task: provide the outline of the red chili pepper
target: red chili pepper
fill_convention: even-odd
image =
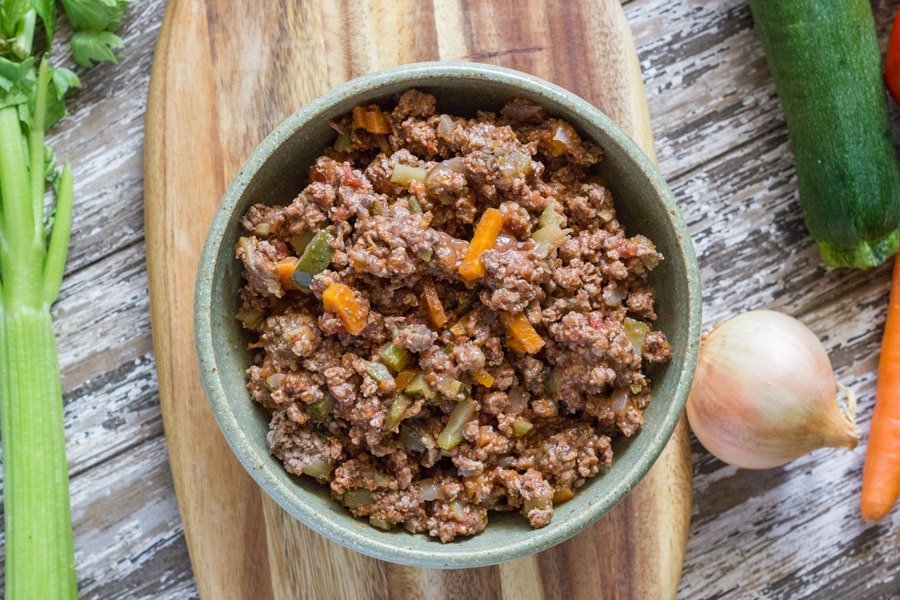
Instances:
[[[896,11],[895,15],[892,32],[888,47],[885,63],[885,80],[887,88],[896,103],[900,103],[900,11]]]

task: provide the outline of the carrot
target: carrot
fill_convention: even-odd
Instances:
[[[352,109],[352,125],[354,129],[363,129],[374,134],[387,134],[391,133],[391,128],[389,119],[378,106],[372,105],[367,107],[357,106]]]
[[[394,378],[395,382],[395,388],[399,391],[403,391],[410,382],[416,377],[417,371],[411,369],[407,369],[402,371]]]
[[[472,377],[476,382],[484,387],[489,388],[493,387],[494,382],[494,378],[486,369],[482,368],[471,372]]]
[[[348,332],[353,335],[357,335],[365,329],[368,309],[358,301],[353,290],[345,284],[336,283],[329,286],[322,294],[322,299],[326,309],[340,318]]]
[[[861,501],[861,514],[867,520],[878,520],[888,513],[900,490],[900,256],[894,262],[892,285],[879,362],[875,409],[873,413],[863,475]]]
[[[440,328],[444,326],[448,320],[442,304],[434,287],[430,284],[423,285],[423,296],[428,314],[431,321],[434,326]]]
[[[517,313],[501,312],[500,319],[506,329],[509,336],[507,343],[514,351],[521,353],[533,354],[538,352],[544,345],[544,341],[536,331],[523,313]]]
[[[885,83],[891,95],[895,102],[900,103],[900,10],[895,13],[892,32],[888,46],[887,53],[885,60]]]
[[[483,214],[476,227],[474,234],[459,268],[459,274],[467,282],[473,282],[485,275],[485,268],[482,259],[482,253],[493,247],[502,228],[503,222],[503,215],[497,208],[487,208]]]
[[[299,260],[295,257],[286,257],[276,264],[276,271],[279,280],[282,286],[285,290],[290,290],[297,289],[292,277]]]

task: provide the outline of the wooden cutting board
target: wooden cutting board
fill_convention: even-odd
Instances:
[[[202,391],[192,341],[192,304],[195,270],[208,225],[229,179],[256,144],[285,117],[327,89],[366,72],[407,62],[442,59],[489,62],[530,72],[555,82],[588,99],[614,119],[652,155],[653,144],[637,55],[618,0],[284,0],[261,3],[254,0],[173,0],[169,3],[154,62],[146,122],[145,171],[145,216],[154,346],[170,461],[194,572],[202,598],[399,599],[503,599],[672,598],[677,590],[690,518],[691,496],[690,447],[683,421],[659,461],[638,487],[602,521],[574,539],[536,556],[493,567],[456,571],[436,571],[391,565],[351,552],[304,528],[264,495],[240,467],[217,428]]]

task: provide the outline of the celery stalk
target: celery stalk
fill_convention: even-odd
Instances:
[[[50,63],[57,6],[53,0],[0,1],[0,76],[0,436],[3,450],[5,545],[5,597],[11,600],[74,600],[77,596],[59,365],[50,308],[59,294],[67,256],[72,216],[74,189],[72,173],[67,165],[59,173],[45,144],[45,131],[65,115],[64,97],[67,90],[80,85],[77,75],[67,69],[52,67]],[[73,59],[84,67],[99,61],[116,62],[114,51],[123,42],[111,32],[119,27],[128,0],[60,0],[74,32],[71,41]],[[45,231],[44,198],[49,180],[55,184],[55,207],[46,220],[53,223],[51,232]],[[33,36],[39,19],[44,23],[44,56],[34,56]]]

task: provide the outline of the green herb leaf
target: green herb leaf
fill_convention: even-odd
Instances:
[[[116,30],[120,25],[128,0],[61,0],[63,6],[69,21],[76,31],[99,32]]]
[[[121,38],[113,33],[106,31],[95,32],[83,31],[75,32],[70,41],[73,57],[80,66],[89,67],[95,62],[109,62],[116,63],[117,59],[112,50],[122,48],[124,44]]]
[[[71,89],[80,87],[81,83],[76,74],[70,70],[65,68],[55,68],[52,73],[47,100],[47,105],[45,121],[45,130],[50,128],[58,121],[67,114],[66,108],[64,102],[65,95]]]
[[[25,104],[30,101],[36,80],[36,71],[34,67],[34,59],[30,57],[22,62],[13,61],[0,57],[0,108]]]
[[[47,44],[49,49],[55,31],[56,11],[55,0],[32,0],[36,11],[41,20],[43,21],[46,34]]]

